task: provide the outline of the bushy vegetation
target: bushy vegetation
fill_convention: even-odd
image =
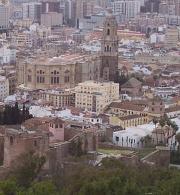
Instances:
[[[58,172],[55,178],[55,176],[48,179],[39,179],[38,175],[40,169],[45,161],[41,158],[37,158],[37,155],[27,154],[29,155],[24,165],[22,164],[18,168],[18,174],[14,172],[13,176],[6,180],[0,182],[0,194],[3,195],[145,195],[149,194],[156,195],[180,195],[180,171],[174,169],[156,168],[148,167],[142,164],[136,167],[132,166],[127,166],[123,164],[119,161],[114,159],[105,159],[100,167],[96,167],[85,165],[72,165],[76,166],[70,169],[64,170],[59,169],[59,175]],[[27,180],[24,185],[23,180]]]
[[[18,105],[18,103],[14,103],[16,104],[14,106],[6,105],[5,104],[5,108],[2,113],[1,111],[0,114],[0,125],[13,125],[20,124],[26,120],[33,117],[33,116],[29,114],[29,110],[25,107],[25,103],[23,106],[23,109],[21,110]]]

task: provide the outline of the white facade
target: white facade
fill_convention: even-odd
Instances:
[[[16,49],[14,48],[9,47],[5,46],[4,46],[0,48],[0,65],[6,64],[13,63],[16,61]]]
[[[3,76],[0,76],[0,101],[3,101],[9,94],[9,82],[7,78]]]
[[[157,96],[161,97],[162,99],[166,99],[171,96],[174,95],[179,95],[180,93],[180,86],[171,87],[171,86],[169,87],[156,87],[154,90],[154,94]]]
[[[179,116],[180,116],[180,110],[176,110],[174,111],[166,112],[166,114],[168,117],[169,118],[175,118]]]
[[[128,19],[133,18],[140,12],[141,2],[138,0],[114,0],[116,1],[112,2],[112,8],[113,12],[115,15],[119,15],[123,21],[123,19]]]
[[[98,117],[86,117],[85,116],[84,121],[91,123],[95,125],[96,124],[102,124],[102,119]]]
[[[148,135],[151,135],[153,130],[154,130],[155,126],[153,123],[148,124],[140,125],[136,127],[130,127],[126,128],[126,130],[119,131],[113,132],[113,143],[116,145],[123,147],[127,147],[138,148],[142,147],[141,139]]]

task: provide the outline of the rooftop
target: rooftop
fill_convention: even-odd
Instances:
[[[91,56],[80,54],[65,54],[67,55],[62,55],[58,57],[48,58],[44,56],[39,57],[34,60],[31,62],[29,62],[33,64],[44,65],[61,65],[74,64],[78,62],[83,62],[93,57]]]

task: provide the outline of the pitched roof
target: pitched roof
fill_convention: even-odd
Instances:
[[[135,104],[129,101],[124,101],[120,102],[113,102],[108,106],[111,108],[119,108],[123,110],[129,110],[138,111],[142,111],[146,108],[144,106],[138,105]]]
[[[131,78],[127,81],[127,82],[122,85],[121,84],[121,88],[134,88],[141,85],[141,82],[135,78],[133,77]]]
[[[131,115],[119,117],[119,119],[124,121],[125,120],[129,120],[139,118],[143,117],[142,116],[135,114],[136,115]]]
[[[176,105],[178,106],[172,106],[168,108],[165,109],[166,114],[167,113],[171,112],[180,111],[180,105]]]

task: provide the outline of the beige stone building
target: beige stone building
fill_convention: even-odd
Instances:
[[[175,135],[175,131],[172,128],[167,125],[166,125],[163,127],[159,126],[157,127],[153,130],[151,138],[152,138],[152,143],[155,145],[166,145],[168,144],[168,140],[173,139],[171,138]]]
[[[92,81],[85,81],[87,82],[79,83],[77,87],[75,87],[75,106],[86,110],[94,112],[101,113],[103,112],[105,107],[110,103],[115,100],[118,100],[119,98],[119,84],[112,82],[103,82],[103,83]]]
[[[139,104],[135,101],[124,101],[120,102],[113,102],[109,105],[107,106],[105,111],[107,114],[111,114],[121,117],[131,115],[141,115],[145,114],[145,110],[146,106],[144,105],[143,100],[142,102],[141,100],[142,104]]]
[[[53,90],[44,90],[34,91],[34,93],[33,93],[36,97],[36,99],[42,100],[42,103],[46,105],[50,105],[55,107],[59,107],[61,108],[69,106],[74,106],[75,102],[75,99],[74,94],[71,90],[67,90],[55,89]]]
[[[142,115],[134,114],[135,115],[121,116],[122,117],[115,116],[111,116],[110,119],[110,124],[112,125],[116,125],[120,126],[124,129],[126,129],[128,127],[133,127],[139,125],[146,124],[148,121],[148,117],[146,115]]]
[[[75,87],[76,84],[88,80],[99,80],[99,72],[100,60],[97,56],[89,55],[91,56],[80,54],[68,54],[57,57],[49,58],[43,56],[33,59],[31,59],[23,63],[18,63],[18,83],[23,85],[25,88],[32,89],[45,89],[60,88],[62,89]]]
[[[138,80],[135,78],[130,78],[127,82],[122,85],[121,86],[121,92],[122,94],[126,94],[133,97],[141,96],[142,94],[142,83]]]

